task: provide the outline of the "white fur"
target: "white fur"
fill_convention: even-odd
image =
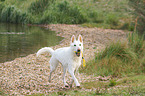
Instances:
[[[38,57],[40,54],[47,52],[52,54],[51,55],[53,54],[54,50],[52,48],[48,47],[45,47],[41,49],[37,52],[36,56]]]
[[[76,86],[80,86],[80,84],[75,76],[75,73],[79,67],[80,67],[82,58],[82,54],[81,53],[79,57],[78,57],[75,52],[76,51],[81,50],[79,51],[83,52],[83,39],[81,35],[80,34],[77,41],[74,35],[73,35],[71,39],[71,42],[70,47],[65,47],[57,49],[54,51],[53,49],[49,47],[45,47],[39,50],[36,55],[38,56],[43,53],[46,52],[52,53],[51,54],[52,56],[49,62],[50,64],[50,70],[49,83],[51,80],[51,76],[52,72],[54,72],[57,67],[60,61],[61,65],[62,63],[63,71],[63,81],[65,86],[68,86],[67,82],[66,84],[65,76],[67,69],[68,71],[72,77],[72,81],[70,85],[71,87],[73,82],[74,81],[76,85]]]

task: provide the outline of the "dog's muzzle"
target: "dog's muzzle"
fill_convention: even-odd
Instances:
[[[81,53],[80,49],[79,48],[76,52],[75,50],[76,55],[79,57]]]

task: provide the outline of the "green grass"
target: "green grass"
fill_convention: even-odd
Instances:
[[[61,23],[70,24],[80,24],[85,27],[96,27],[114,29],[123,29],[133,31],[134,29],[134,18],[131,13],[132,11],[128,4],[128,0],[70,0],[15,0],[0,0],[0,21],[2,22],[21,23],[44,24],[49,24],[53,23],[54,24]],[[50,92],[51,96],[62,95],[72,95],[83,96],[90,95],[88,96],[101,95],[126,95],[124,96],[133,95],[145,95],[145,80],[145,74],[144,76],[145,70],[145,54],[144,56],[145,50],[145,43],[142,37],[139,36],[135,33],[128,35],[128,42],[121,42],[113,43],[100,52],[96,54],[93,60],[91,60],[87,63],[85,68],[81,68],[80,71],[85,73],[89,75],[93,73],[96,76],[112,76],[111,80],[105,82],[101,81],[86,82],[81,84],[84,88],[89,89],[95,88],[95,91],[88,92],[84,90],[76,89],[61,91],[51,93]],[[0,95],[5,95],[4,91],[0,89]],[[31,96],[42,96],[46,94],[35,94]],[[114,77],[122,77],[120,78],[112,78]]]
[[[0,96],[7,96],[5,93],[5,91],[0,88]]]
[[[83,83],[83,86],[88,89],[95,88],[96,88],[96,92],[95,90],[96,95],[100,95],[98,94],[103,95],[141,95],[145,94],[144,89],[145,89],[144,84],[145,86],[145,76],[143,75],[138,75],[136,76],[126,77],[122,78],[118,79],[120,78],[114,78],[114,80],[111,80],[107,82],[97,81],[91,82],[87,82]]]
[[[29,13],[24,12],[20,12],[22,11],[16,8],[16,7],[12,5],[13,6],[8,6],[4,8],[3,9],[1,13],[1,21],[4,22],[17,23],[25,23],[30,22],[30,20],[29,22],[30,18],[28,14]]]
[[[76,5],[72,6],[71,5],[70,3],[66,1],[61,1],[63,2],[59,2],[54,5],[53,5],[49,7],[49,10],[44,11],[44,14],[40,20],[40,23],[48,23],[46,24],[53,23],[59,23],[64,24],[62,23],[69,24],[78,24],[86,22],[87,20],[83,13],[82,13],[80,8],[77,6]]]
[[[80,71],[88,74],[92,74],[93,73],[98,76],[98,75],[105,76],[111,76],[109,75],[116,77],[122,77],[128,75],[126,76],[132,75],[145,73],[145,53],[145,42],[142,35],[142,37],[140,37],[137,33],[133,33],[128,35],[128,41],[122,42],[116,42],[109,45],[104,49],[101,52],[97,53],[94,59],[89,61],[86,65],[86,68],[82,68]]]
[[[92,96],[101,95],[105,96],[116,95],[128,96],[137,95],[141,96],[145,95],[145,70],[144,72],[145,68],[144,62],[145,58],[144,52],[145,54],[145,47],[144,45],[145,43],[143,38],[139,36],[138,35],[137,33],[133,33],[128,35],[128,42],[119,42],[113,43],[107,47],[95,56],[94,60],[89,60],[91,61],[87,63],[85,68],[83,68],[79,71],[83,72],[88,75],[93,73],[96,76],[100,75],[104,77],[107,76],[112,76],[107,81],[103,81],[100,79],[98,80],[81,83],[82,88],[86,89],[84,90],[74,88],[66,90],[59,91],[46,94],[44,95],[49,95],[54,96],[58,95],[85,96],[87,95]],[[34,94],[36,95],[32,95],[32,96],[36,96],[39,94]],[[87,90],[93,90],[91,91],[85,91]]]
[[[78,96],[89,96],[104,95],[102,96],[118,95],[128,96],[137,95],[141,96],[145,95],[145,75],[143,74],[144,75],[139,75],[127,77],[119,78],[115,78],[111,80],[107,81],[103,82],[105,81],[98,81],[86,82],[81,84],[83,88],[85,88],[87,90],[92,89],[93,87],[94,91],[87,91],[79,89],[74,88],[72,89],[60,91],[48,93],[49,94],[34,94],[30,96],[41,96],[45,95],[52,96],[62,95],[65,96],[63,95]]]
[[[58,90],[55,92],[43,94],[34,94],[30,96],[39,96],[48,95],[53,96],[60,95],[83,96],[90,95],[88,96],[102,95],[106,96],[111,95],[121,95],[126,96],[139,95],[145,95],[145,62],[145,54],[144,56],[145,51],[145,47],[144,45],[145,43],[143,38],[138,36],[138,34],[134,33],[128,35],[128,42],[120,42],[112,43],[112,44],[108,46],[94,57],[94,60],[90,60],[90,62],[87,62],[86,67],[81,69],[80,72],[83,72],[88,75],[93,73],[95,77],[96,76],[111,76],[111,79],[106,81],[97,80],[81,83],[82,88],[86,89],[84,90],[74,88],[67,90],[61,90],[63,91]],[[0,89],[0,95],[3,94],[5,95],[4,91],[1,91]],[[87,90],[91,90],[94,89],[93,91],[85,91]]]
[[[129,46],[132,48],[135,53],[137,53],[137,54],[139,58],[143,56],[144,56],[145,51],[145,47],[144,36],[145,34],[142,34],[142,36],[138,35],[138,33],[132,33],[134,34],[129,34],[128,37]]]
[[[120,29],[133,30],[134,28],[134,24],[132,24],[133,20],[132,14],[131,13],[132,11],[128,4],[128,0],[102,0],[70,0],[29,0],[31,1],[25,0],[6,0],[2,2],[0,1],[1,6],[3,6],[4,7],[0,7],[0,21],[6,22],[19,23],[23,23],[42,24],[48,24],[52,23],[54,24],[58,23],[63,24],[61,23],[70,24],[82,24],[82,26],[91,27],[109,28],[114,29]],[[17,16],[18,21],[14,20],[17,18],[11,18],[8,16],[12,14],[15,17]],[[8,15],[4,15],[8,12],[5,10],[13,11]],[[15,11],[14,13],[13,10],[10,10],[9,9],[9,8],[14,7]],[[22,17],[27,19],[18,20],[23,16],[25,17]],[[8,19],[10,20],[8,20],[4,18],[10,18]],[[25,15],[21,15],[23,14],[27,14]]]

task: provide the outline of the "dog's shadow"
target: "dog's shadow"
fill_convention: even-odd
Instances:
[[[72,92],[78,92],[79,89],[75,87],[59,87],[57,91],[57,95],[61,96],[65,96],[69,93],[68,92],[74,91]]]
[[[67,91],[74,90],[83,89],[81,87],[77,88],[79,87],[72,87],[68,86],[70,87],[58,87],[58,91],[60,92]]]
[[[59,86],[58,91],[68,91],[73,89],[75,88],[67,87],[60,87]]]

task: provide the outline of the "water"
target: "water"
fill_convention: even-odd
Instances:
[[[37,52],[40,48],[48,46],[54,46],[58,44],[63,39],[60,37],[56,36],[55,32],[51,31],[47,29],[36,26],[18,25],[14,24],[0,23],[0,63],[12,60],[18,57],[23,57],[29,55],[29,54]]]

